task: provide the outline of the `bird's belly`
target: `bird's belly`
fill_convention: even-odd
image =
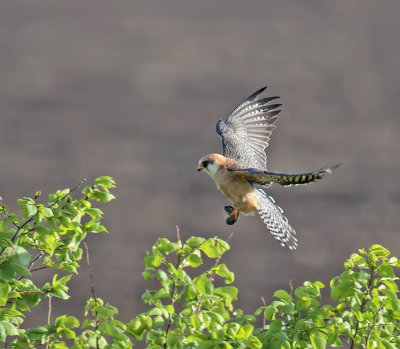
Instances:
[[[249,183],[241,182],[237,182],[233,182],[219,185],[218,188],[227,198],[227,199],[233,203],[234,208],[238,210],[245,215],[253,215],[257,212],[258,208],[258,204],[252,187]]]

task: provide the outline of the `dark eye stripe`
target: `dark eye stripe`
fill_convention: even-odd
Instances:
[[[207,167],[209,163],[209,161],[203,161],[202,164],[203,167]]]

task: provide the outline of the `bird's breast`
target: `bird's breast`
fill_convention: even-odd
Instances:
[[[247,181],[242,180],[232,175],[227,171],[222,170],[217,172],[213,179],[215,182],[218,189],[226,196],[228,200],[232,202],[235,208],[245,214],[249,214],[251,215],[257,212],[258,206],[256,198],[254,194],[254,190],[251,184]]]

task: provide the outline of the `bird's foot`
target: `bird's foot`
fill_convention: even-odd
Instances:
[[[235,210],[233,206],[227,205],[228,206],[224,206],[224,210],[228,215],[230,214]]]
[[[239,211],[234,209],[234,207],[230,206],[225,206],[224,209],[227,214],[225,217],[225,220],[226,224],[231,225],[233,225],[237,220],[239,216]]]

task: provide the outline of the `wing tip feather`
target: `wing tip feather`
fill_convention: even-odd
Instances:
[[[256,100],[259,95],[267,89],[267,86],[264,86],[258,90],[250,95],[245,101],[252,101]]]

